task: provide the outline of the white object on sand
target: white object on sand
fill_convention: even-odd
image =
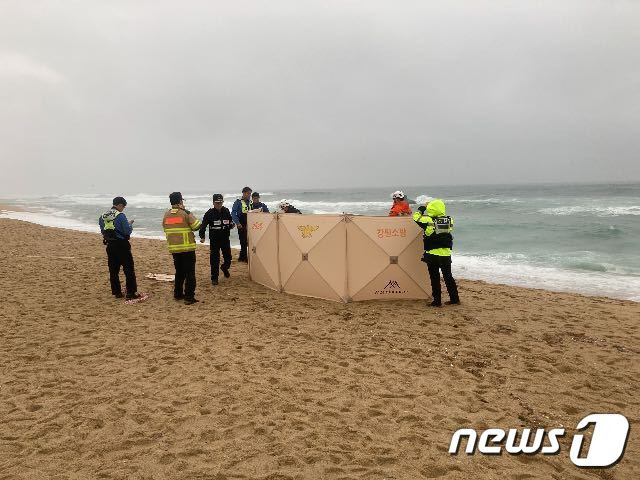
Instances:
[[[175,276],[173,275],[165,274],[161,274],[147,273],[144,278],[147,278],[155,280],[169,282],[173,282]]]

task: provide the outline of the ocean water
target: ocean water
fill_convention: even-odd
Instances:
[[[408,187],[403,190],[419,204],[436,197],[444,199],[448,212],[455,219],[454,272],[459,277],[506,284],[613,297],[640,301],[640,184],[567,185]],[[57,226],[84,231],[98,231],[97,217],[110,206],[113,193],[2,199],[0,203],[20,207],[22,212],[3,212],[1,216],[26,220],[50,226]],[[348,213],[385,216],[391,204],[390,193],[401,187],[391,186],[387,188],[354,189],[276,190],[261,192],[262,199],[273,211],[280,199],[287,199],[304,213]],[[127,216],[135,219],[135,235],[162,239],[161,217],[168,204],[168,194],[117,192],[128,199]],[[186,207],[201,216],[211,205],[211,192],[185,192]],[[225,194],[225,205],[230,208],[238,194],[229,189]]]

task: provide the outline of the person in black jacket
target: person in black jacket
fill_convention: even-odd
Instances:
[[[220,269],[226,278],[230,277],[229,269],[231,264],[230,230],[235,226],[230,212],[227,208],[223,206],[224,200],[222,194],[213,194],[213,203],[214,207],[208,210],[204,215],[201,226],[199,230],[200,242],[204,243],[206,230],[209,226],[210,252],[211,280],[213,285],[218,285],[219,271]],[[222,265],[220,265],[220,251],[222,251],[223,261]]]

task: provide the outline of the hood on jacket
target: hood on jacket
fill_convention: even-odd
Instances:
[[[431,217],[437,217],[446,215],[446,208],[443,200],[439,199],[435,199],[427,203],[426,207],[427,215]]]

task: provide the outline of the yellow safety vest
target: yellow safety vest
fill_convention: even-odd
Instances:
[[[165,212],[163,220],[163,229],[165,233],[170,254],[171,253],[179,253],[191,251],[195,251],[196,247],[195,235],[192,233],[200,228],[201,222],[192,214],[180,208],[173,208]]]

